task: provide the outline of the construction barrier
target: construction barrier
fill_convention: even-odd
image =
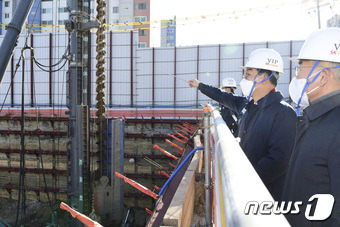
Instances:
[[[214,186],[213,193],[213,208],[215,226],[243,226],[247,227],[256,226],[289,226],[288,222],[282,214],[278,215],[271,212],[265,215],[252,211],[245,214],[247,204],[255,200],[259,205],[263,202],[275,202],[241,148],[237,140],[230,131],[220,115],[219,110],[210,106],[211,114],[211,123],[214,125],[210,127],[211,136],[210,138],[212,146],[212,169]]]

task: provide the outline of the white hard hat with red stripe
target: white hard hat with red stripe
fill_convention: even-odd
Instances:
[[[318,60],[330,62],[340,63],[340,28],[324,28],[326,29],[321,29],[314,32],[306,39],[303,45],[297,58],[291,58],[290,60],[296,61],[301,60]]]
[[[244,69],[248,68],[251,68],[262,69],[280,73],[281,74],[283,74],[283,61],[281,55],[276,51],[272,49],[264,48],[260,48],[262,49],[257,49],[255,50],[251,53],[245,66],[243,66],[239,67]]]

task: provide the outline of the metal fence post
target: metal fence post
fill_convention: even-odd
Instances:
[[[210,132],[209,128],[210,122],[210,112],[209,108],[205,108],[203,109],[204,129],[204,150],[205,170],[205,202],[206,222],[206,226],[212,226],[211,223],[212,220],[211,215],[211,196],[210,185],[211,185],[210,181],[211,177],[210,174],[210,170],[211,164],[210,166],[211,161],[210,157],[210,146],[209,142]]]

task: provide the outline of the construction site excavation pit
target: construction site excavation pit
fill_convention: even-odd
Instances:
[[[90,175],[88,179],[91,191],[87,200],[91,209],[90,217],[106,226],[127,226],[145,226],[150,216],[148,212],[155,208],[156,200],[123,181],[114,174],[117,172],[149,189],[157,195],[177,165],[179,161],[166,155],[159,149],[154,149],[156,145],[179,159],[183,152],[177,147],[184,147],[190,143],[193,147],[193,139],[187,142],[184,138],[180,139],[184,144],[173,138],[172,135],[177,135],[184,122],[197,127],[200,120],[196,119],[129,118],[108,118],[108,128],[105,132],[103,157],[107,166],[103,171],[108,179],[98,179],[98,161],[100,154],[97,149],[94,119],[90,119],[89,160]],[[60,202],[70,203],[72,196],[69,192],[70,171],[69,167],[70,157],[67,129],[69,119],[64,116],[39,115],[39,117],[29,115],[25,117],[25,182],[26,204],[26,226],[39,226],[54,225],[65,226],[70,220],[70,214],[59,209]],[[12,114],[0,115],[0,196],[2,207],[0,211],[0,217],[11,226],[15,226],[17,207],[20,166],[20,116]],[[203,182],[196,182],[196,190],[203,192]],[[196,173],[196,179],[202,181],[202,173]],[[189,137],[182,128],[181,136]],[[204,201],[202,197],[196,200]],[[48,199],[46,192],[50,193]],[[50,199],[51,206],[47,203]],[[202,214],[202,210],[196,209]],[[52,209],[54,214],[52,219]]]

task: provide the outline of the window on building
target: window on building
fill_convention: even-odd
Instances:
[[[91,9],[91,14],[94,14],[94,9]]]
[[[174,36],[167,36],[167,40],[174,40]]]
[[[113,7],[113,13],[119,13],[119,7]]]
[[[5,1],[5,7],[9,7],[10,2],[9,1]]]
[[[137,10],[146,10],[147,8],[147,4],[145,3],[135,3],[134,5],[134,9]]]
[[[63,8],[58,8],[58,12],[61,13],[68,12],[67,7],[61,7]]]
[[[51,20],[49,21],[42,21],[42,25],[52,25],[53,23],[53,21]]]
[[[63,25],[69,20],[58,20],[58,25]]]
[[[145,48],[146,47],[146,43],[138,43],[138,48]]]
[[[174,47],[174,43],[167,43],[167,47]]]
[[[9,13],[5,13],[5,18],[10,18],[10,14]]]
[[[139,36],[146,36],[146,30],[144,29],[142,30],[141,28],[139,31]]]
[[[48,13],[52,13],[52,9],[50,8],[46,8],[42,10],[42,12],[43,14]]]
[[[114,24],[118,24],[119,22],[119,20],[117,19],[113,21]]]
[[[136,16],[135,18],[135,22],[145,22],[147,19],[147,17],[145,16]]]

